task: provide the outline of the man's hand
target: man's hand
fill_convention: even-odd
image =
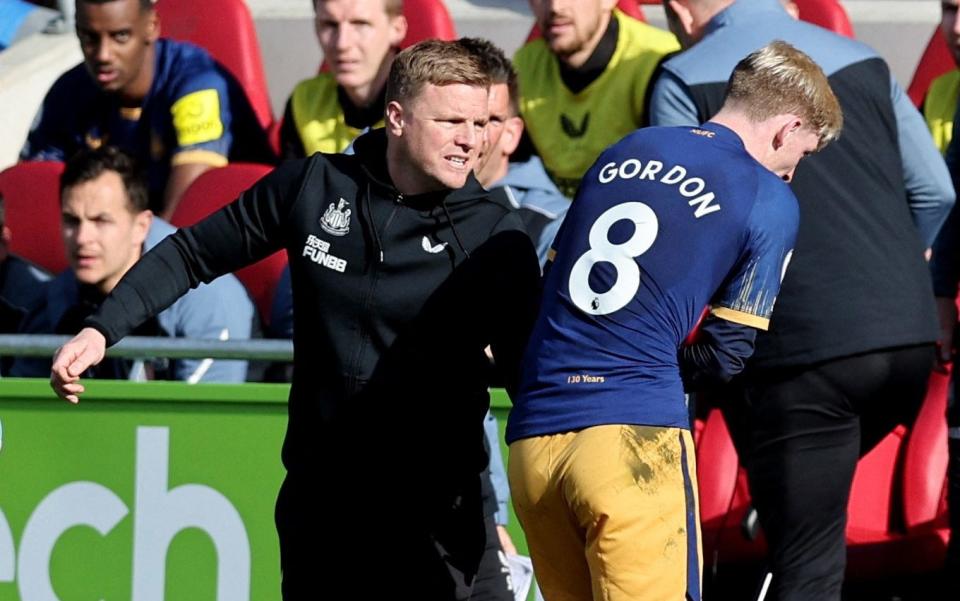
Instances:
[[[950,363],[953,357],[954,343],[954,331],[957,326],[958,314],[956,303],[954,299],[943,297],[937,297],[936,300],[938,315],[940,324],[940,333],[937,342],[937,364],[939,368],[943,369],[945,365]]]
[[[74,404],[79,403],[79,395],[84,391],[84,387],[79,383],[80,375],[90,367],[99,363],[105,355],[106,343],[104,336],[98,331],[92,328],[84,328],[78,334],[55,352],[52,366],[50,384],[58,396]]]

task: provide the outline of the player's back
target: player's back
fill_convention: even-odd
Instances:
[[[734,317],[733,321],[754,325],[770,315],[776,291],[782,271],[796,228],[798,206],[787,185],[751,157],[734,131],[710,122],[703,127],[649,128],[637,131],[605,151],[586,175],[554,245],[556,255],[546,280],[542,310],[526,353],[521,389],[508,427],[508,440],[578,429],[593,425],[618,423],[689,427],[676,353],[707,304]],[[778,231],[787,233],[774,240],[767,234]]]

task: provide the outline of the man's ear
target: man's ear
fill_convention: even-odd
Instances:
[[[159,17],[155,9],[150,9],[146,15],[147,23],[147,32],[146,39],[148,44],[155,43],[160,36],[160,24]]]
[[[408,24],[406,19],[402,14],[394,17],[390,17],[388,38],[389,36],[390,47],[398,48],[406,36],[408,29]]]
[[[385,111],[386,119],[385,123],[386,127],[391,134],[397,137],[402,135],[404,124],[404,109],[397,100],[393,100],[387,104]]]
[[[680,27],[681,32],[674,32],[677,37],[690,39],[692,37],[694,28],[694,19],[692,13],[686,5],[677,0],[665,0],[665,9],[668,13],[672,11],[675,17],[675,24]]]
[[[501,137],[500,147],[505,156],[510,156],[515,152],[521,140],[524,129],[524,123],[521,117],[515,116],[507,119],[504,123],[504,128]]]
[[[779,149],[787,140],[791,136],[802,129],[803,123],[801,119],[794,115],[786,115],[775,132],[773,144],[774,151]]]
[[[152,223],[153,215],[152,211],[148,209],[139,212],[134,216],[133,239],[134,244],[138,246],[142,246],[146,238]]]

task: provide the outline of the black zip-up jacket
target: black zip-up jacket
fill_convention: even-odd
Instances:
[[[102,332],[111,345],[191,288],[285,248],[289,256],[295,309],[294,370],[283,459],[290,476],[333,476],[358,485],[359,455],[381,454],[383,463],[369,464],[383,484],[400,486],[408,500],[399,504],[415,514],[449,505],[464,481],[472,482],[486,464],[481,423],[490,401],[487,390],[488,367],[483,350],[489,343],[509,385],[516,381],[523,349],[537,309],[539,269],[535,251],[518,216],[505,204],[492,200],[472,176],[460,190],[403,197],[392,184],[385,165],[386,135],[380,129],[357,140],[356,155],[318,155],[281,165],[233,203],[192,227],[179,230],[146,255],[127,274],[87,324]],[[414,465],[414,472],[398,470],[391,454],[402,457],[400,465]]]

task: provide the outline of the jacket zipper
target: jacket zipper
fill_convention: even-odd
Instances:
[[[360,320],[366,319],[370,313],[372,303],[379,278],[379,271],[376,264],[371,268],[370,283],[361,305]],[[352,372],[353,380],[359,383],[361,362],[370,337],[365,333],[362,337],[357,349]],[[403,195],[399,192],[394,199],[392,209],[382,228],[382,234],[385,236],[390,225],[398,212],[403,200]],[[379,246],[379,264],[384,264],[384,249],[381,242],[382,238],[376,233],[376,227],[372,209],[370,213],[376,239]],[[368,330],[361,325],[359,329],[362,333]]]

